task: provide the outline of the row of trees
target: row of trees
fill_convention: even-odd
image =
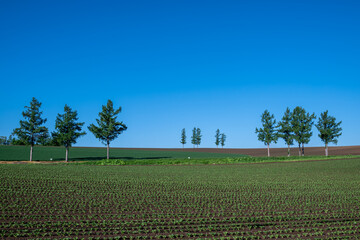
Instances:
[[[194,127],[192,131],[191,142],[195,149],[195,145],[197,148],[201,143],[202,136],[201,133],[201,129],[199,128]],[[216,130],[215,139],[215,143],[218,148],[219,144],[221,144],[222,148],[225,144],[226,138],[226,134],[222,133],[221,134],[219,129]],[[184,149],[184,145],[187,143],[186,136],[186,131],[184,127],[181,132],[181,137],[180,142],[183,146]]]
[[[14,129],[12,135],[18,136],[11,141],[14,143],[21,143],[26,145],[30,145],[30,162],[33,158],[33,147],[39,144],[48,145],[50,141],[53,145],[65,146],[65,161],[68,161],[69,149],[72,145],[76,143],[78,138],[86,134],[82,129],[85,123],[78,121],[78,115],[77,111],[73,110],[66,104],[64,108],[64,113],[57,115],[55,122],[55,131],[51,133],[51,138],[48,128],[43,125],[47,122],[47,119],[42,117],[42,111],[40,111],[41,103],[36,98],[32,98],[29,106],[25,106],[25,110],[22,114],[24,120],[20,120],[20,127]],[[112,100],[108,100],[107,105],[103,106],[98,119],[96,119],[97,125],[91,124],[88,128],[94,135],[98,139],[107,146],[107,159],[109,159],[109,150],[110,142],[117,138],[128,127],[121,121],[117,121],[117,116],[121,111],[121,107],[117,109],[114,109]]]
[[[0,144],[10,144],[10,143],[30,145],[30,161],[32,161],[33,147],[38,144],[45,145],[56,145],[65,147],[65,160],[68,161],[69,149],[76,142],[78,138],[86,134],[82,129],[85,123],[78,121],[78,116],[77,111],[73,110],[66,104],[64,108],[64,113],[57,115],[55,123],[55,131],[50,134],[48,128],[43,125],[47,122],[47,118],[42,118],[41,103],[34,97],[29,106],[25,106],[25,111],[22,113],[24,120],[20,120],[20,127],[15,129],[9,138],[4,137],[0,138]],[[304,156],[304,145],[309,143],[312,134],[312,127],[316,118],[315,114],[308,113],[301,107],[296,107],[292,112],[288,107],[278,125],[273,115],[266,109],[261,117],[262,124],[262,128],[256,128],[256,132],[260,141],[264,142],[268,149],[268,156],[270,156],[270,143],[277,143],[278,138],[282,138],[288,146],[288,156],[290,156],[290,146],[297,142],[299,149],[299,156]],[[88,128],[101,142],[107,146],[107,159],[109,159],[110,143],[118,137],[128,127],[121,121],[117,121],[117,116],[121,111],[121,107],[115,110],[111,100],[108,100],[106,105],[102,106],[102,110],[99,114],[96,124],[90,124]],[[325,144],[325,155],[328,156],[328,143],[337,143],[337,138],[342,134],[341,121],[337,123],[335,117],[328,115],[328,111],[321,113],[316,126],[319,132],[319,137]],[[201,143],[202,137],[200,128],[194,127],[192,131],[191,143],[198,148]],[[222,148],[225,145],[226,135],[217,128],[215,136],[215,143],[217,147],[221,144]],[[181,133],[181,141],[183,148],[186,143],[186,133],[184,128]]]
[[[315,114],[308,113],[304,108],[298,106],[291,111],[289,107],[287,108],[280,122],[277,125],[274,115],[267,110],[265,110],[261,117],[262,128],[256,128],[255,132],[257,135],[259,140],[267,144],[268,156],[270,156],[270,145],[272,142],[277,143],[278,138],[282,138],[288,146],[288,156],[290,156],[290,146],[297,142],[299,151],[299,156],[304,156],[305,152],[304,145],[309,143],[313,133],[312,131],[312,127],[316,118]],[[342,122],[336,122],[336,118],[328,114],[328,110],[320,114],[317,124],[315,125],[319,132],[319,136],[325,145],[325,155],[328,156],[328,144],[333,143],[337,144],[337,139],[342,133],[342,129],[340,126]]]

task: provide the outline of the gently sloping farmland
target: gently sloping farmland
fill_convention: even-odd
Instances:
[[[110,158],[115,159],[133,160],[146,159],[184,159],[190,157],[191,159],[218,158],[238,158],[246,155],[249,156],[260,157],[267,156],[267,149],[258,148],[250,149],[232,149],[227,148],[223,149],[211,148],[156,148],[111,148],[110,153]],[[106,148],[84,147],[74,147],[70,149],[70,154],[69,161],[84,161],[101,160],[106,158]],[[26,146],[0,146],[0,161],[25,161],[29,160],[29,153],[30,147]],[[36,161],[50,161],[51,158],[54,161],[60,161],[64,160],[65,154],[65,149],[61,147],[34,146],[34,150],[33,159]],[[360,146],[347,146],[343,147],[329,147],[329,155],[360,155]],[[305,156],[324,156],[324,148],[320,147],[309,147],[305,149]],[[287,148],[271,148],[271,156],[287,156]],[[298,156],[298,148],[292,148],[291,151],[292,156]]]
[[[237,157],[242,157],[242,154],[201,152],[173,151],[169,151],[161,149],[158,150],[150,149],[151,150],[137,149],[110,148],[110,158],[117,159],[131,160],[146,159],[184,159],[189,157],[198,159],[205,158],[214,158]],[[70,149],[69,161],[84,161],[101,160],[106,158],[106,148],[74,147]],[[54,161],[60,161],[65,159],[65,147],[34,146],[33,160],[38,161],[50,161],[51,158]],[[29,160],[29,156],[30,146],[0,146],[0,161],[25,161]]]
[[[223,148],[225,149],[219,148],[187,148],[183,149],[179,148],[136,148],[139,150],[150,150],[171,151],[201,152],[212,153],[237,154],[250,155],[248,156],[260,157],[267,156],[267,148]],[[360,146],[334,146],[329,148],[329,155],[360,155]],[[305,156],[324,156],[324,147],[305,147]],[[271,156],[287,156],[287,148],[270,148]],[[294,147],[296,148],[291,148],[291,156],[298,156],[298,148]],[[136,149],[134,148],[124,148],[127,149]]]
[[[0,238],[12,239],[27,238],[84,238],[97,237],[101,238],[142,239],[175,238],[232,238],[236,237],[251,238],[297,238],[301,239],[318,238],[354,238],[360,235],[360,159],[332,160],[330,161],[259,164],[191,166],[107,166],[18,164],[14,165],[0,165]]]

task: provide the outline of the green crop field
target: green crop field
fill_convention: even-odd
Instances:
[[[280,239],[319,239],[354,239],[360,235],[360,159],[346,159],[310,162],[272,163],[225,165],[177,166],[105,166],[42,164],[0,164],[0,238],[99,238],[148,239],[171,238],[229,238],[260,239],[265,238]]]
[[[213,153],[199,152],[156,151],[150,150],[138,150],[118,149],[114,148],[110,150],[110,158],[133,160],[140,159],[184,159],[189,157],[197,159],[206,158],[216,158],[237,157],[246,156],[239,154]],[[69,161],[96,160],[100,160],[106,158],[106,148],[93,148],[75,147],[70,149],[70,154]],[[65,151],[64,147],[54,147],[34,146],[33,160],[38,161],[48,161],[51,159],[55,161],[62,161],[65,157]],[[30,146],[0,146],[0,161],[16,161],[20,160],[25,161],[29,160],[29,156]]]

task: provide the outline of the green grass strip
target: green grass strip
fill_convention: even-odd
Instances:
[[[195,159],[146,159],[138,159],[134,160],[124,159],[105,159],[97,161],[88,161],[84,162],[70,163],[70,164],[93,165],[196,165],[219,164],[226,164],[249,163],[254,163],[277,162],[286,162],[303,161],[324,160],[347,159],[360,158],[360,155],[347,155],[343,156],[332,156],[324,157],[326,156],[321,156],[287,157],[247,157],[229,158],[231,157],[223,158]]]

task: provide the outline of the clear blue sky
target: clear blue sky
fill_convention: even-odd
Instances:
[[[287,107],[301,106],[319,116],[324,109],[343,122],[343,134],[339,140],[339,145],[359,145],[360,128],[359,124],[360,84],[360,1],[303,1],[193,1],[0,1],[0,76],[1,82],[0,135],[8,136],[19,124],[21,113],[33,96],[42,102],[43,115],[49,119],[46,125],[53,132],[56,114],[63,111],[65,103],[78,111],[80,119],[88,125],[94,123],[101,106],[110,98],[116,106],[122,106],[123,110],[119,118],[128,125],[128,130],[110,145],[116,147],[180,147],[180,130],[186,127],[189,143],[191,130],[195,126],[203,130],[203,142],[200,147],[214,147],[214,135],[217,127],[229,137],[226,146],[234,148],[263,147],[254,132],[255,128],[260,126],[260,115],[266,108],[279,119]],[[103,146],[86,128],[87,135],[79,139],[77,146]],[[314,127],[314,136],[308,146],[322,146]],[[281,139],[275,147],[284,147]]]

